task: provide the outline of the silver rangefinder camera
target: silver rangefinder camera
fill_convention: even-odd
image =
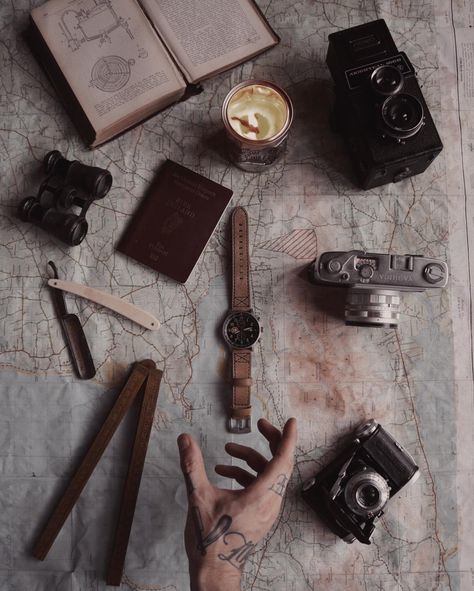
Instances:
[[[348,288],[345,309],[345,325],[366,326],[378,326],[388,328],[397,328],[400,317],[401,292],[420,292],[426,289],[446,287],[448,279],[448,268],[446,263],[441,260],[415,255],[382,254],[354,250],[348,251],[325,252],[312,262],[309,268],[309,278],[312,283],[325,286],[338,286]]]

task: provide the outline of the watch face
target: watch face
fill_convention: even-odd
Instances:
[[[248,348],[256,343],[260,335],[260,327],[256,318],[251,314],[247,312],[236,312],[227,317],[224,323],[223,329],[224,333],[224,337],[231,346],[237,348]]]

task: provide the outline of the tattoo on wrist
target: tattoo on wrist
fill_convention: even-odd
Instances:
[[[205,536],[200,512],[198,506],[191,506],[191,512],[197,538],[197,547],[203,556],[206,555],[206,548],[222,538],[225,545],[230,547],[228,553],[222,552],[217,555],[220,560],[228,562],[237,569],[241,570],[248,556],[253,553],[256,545],[251,541],[247,541],[246,537],[241,532],[233,531],[228,531],[232,524],[232,518],[226,514],[222,515],[213,529]]]
[[[232,546],[230,550],[227,554],[221,553],[217,554],[220,560],[226,561],[239,570],[242,570],[245,562],[250,554],[252,554],[256,546],[252,541],[247,541],[245,536],[241,533],[232,531],[225,534],[223,538],[224,545]]]
[[[227,532],[232,523],[232,518],[228,515],[221,516],[216,525],[205,537],[204,534],[204,530],[202,522],[202,519],[199,508],[195,505],[190,508],[197,539],[197,547],[203,556],[206,555],[206,548],[215,542]]]
[[[279,474],[275,482],[269,488],[269,490],[273,492],[279,496],[283,498],[289,480],[285,473]]]
[[[232,523],[232,518],[228,515],[222,515],[217,524],[208,534],[202,541],[202,545],[203,549],[209,546],[215,542],[220,538],[226,534],[230,527]]]

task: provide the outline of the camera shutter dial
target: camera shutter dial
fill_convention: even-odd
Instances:
[[[348,480],[344,492],[344,498],[348,508],[355,514],[365,518],[368,518],[380,512],[386,504],[390,497],[390,490],[386,481],[381,475],[374,471],[363,471],[357,473]]]
[[[374,272],[374,271],[373,267],[369,264],[362,264],[359,269],[359,273],[362,278],[367,280],[371,278],[373,276]]]

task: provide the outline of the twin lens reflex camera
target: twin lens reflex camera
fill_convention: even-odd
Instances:
[[[413,66],[404,52],[399,52],[384,20],[381,19],[341,31],[329,35],[327,63],[335,84],[334,125],[342,134],[354,164],[359,184],[364,190],[403,179],[423,172],[441,151],[443,146],[419,86]]]
[[[312,283],[324,286],[348,287],[345,309],[345,321],[347,325],[395,328],[399,325],[400,314],[401,292],[421,292],[426,289],[446,287],[448,279],[448,268],[446,263],[440,260],[416,255],[406,255],[371,253],[355,250],[347,251],[325,252],[309,266],[309,278]]]
[[[357,540],[370,545],[370,538],[375,528],[375,523],[382,515],[387,502],[407,484],[416,480],[419,475],[419,470],[412,457],[379,423],[372,419],[356,430],[352,443],[336,459],[303,485],[302,496],[305,501],[321,518],[332,531],[349,544]]]

